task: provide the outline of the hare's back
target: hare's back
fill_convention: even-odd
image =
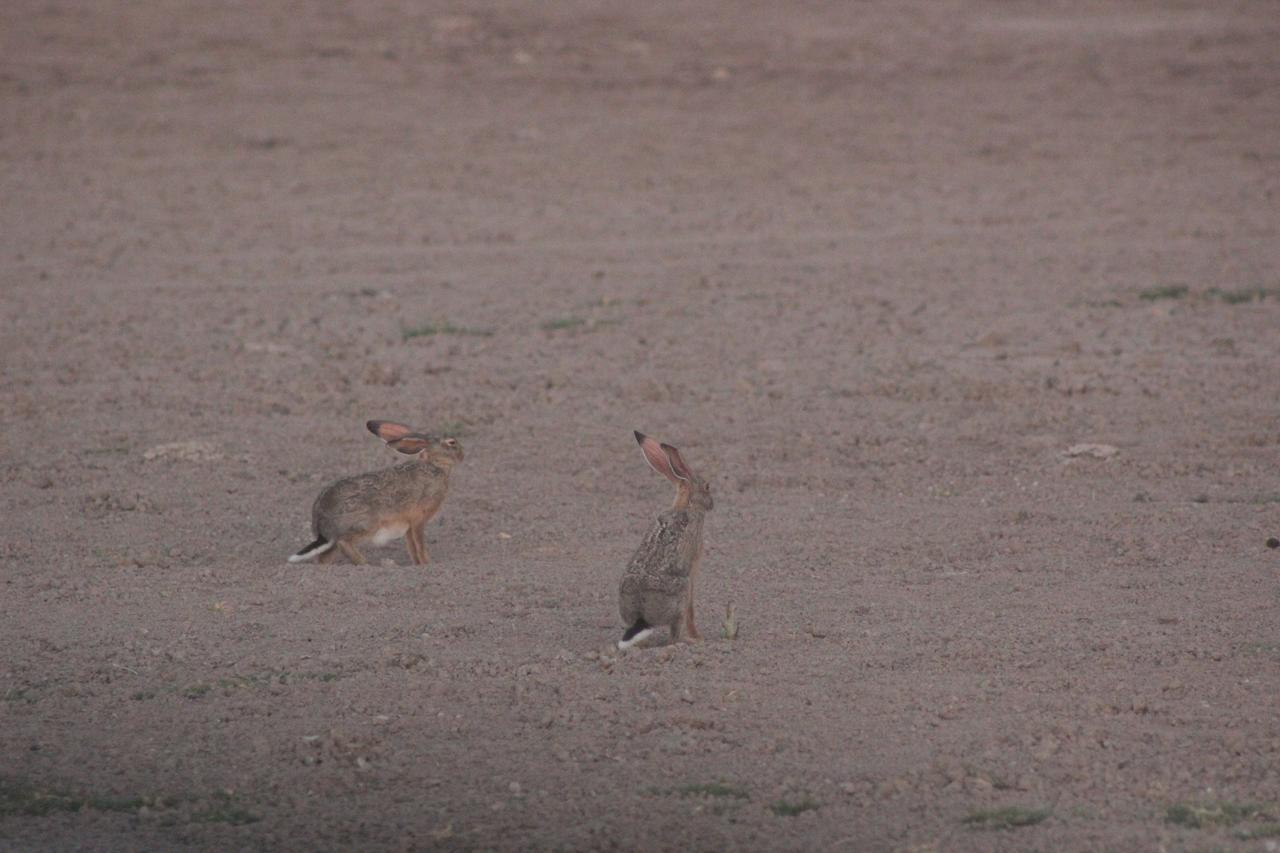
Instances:
[[[629,622],[641,616],[655,625],[664,622],[677,611],[689,580],[689,567],[684,557],[682,545],[690,526],[689,514],[682,511],[667,511],[656,519],[626,568],[620,585],[619,602],[623,619]]]
[[[658,516],[633,556],[627,568],[626,575],[649,577],[657,584],[661,578],[688,576],[690,570],[689,547],[696,534],[694,520],[689,512],[681,510],[669,510]]]
[[[389,514],[395,514],[420,501],[424,490],[422,483],[409,466],[402,465],[345,478],[330,485],[317,498],[313,508],[313,519],[318,522],[322,519],[343,520],[347,527],[374,520]]]

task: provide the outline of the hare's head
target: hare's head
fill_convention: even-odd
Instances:
[[[461,443],[454,437],[447,436],[436,439],[435,449],[430,455],[433,462],[439,465],[450,466],[464,459],[464,453]]]
[[[463,448],[455,437],[438,437],[412,431],[410,427],[394,422],[372,420],[367,422],[367,428],[394,449],[404,454],[416,456],[422,461],[429,461],[436,465],[447,468],[464,459]]]
[[[677,490],[674,508],[707,511],[713,509],[714,505],[709,483],[694,473],[681,456],[677,448],[657,441],[637,431],[635,436],[645,458],[649,465],[672,482]]]

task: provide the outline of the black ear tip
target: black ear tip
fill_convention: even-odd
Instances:
[[[382,422],[378,420],[370,420],[366,422],[366,428],[370,431],[376,434]]]
[[[637,430],[633,432],[638,443],[643,444],[647,437],[642,433]]]

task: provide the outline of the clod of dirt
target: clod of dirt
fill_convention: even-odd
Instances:
[[[1271,549],[1280,548],[1280,539],[1275,537],[1271,537],[1266,540],[1266,546]]]
[[[223,458],[223,454],[214,443],[203,441],[185,441],[157,445],[143,452],[143,460],[150,461],[161,459],[174,459],[183,461],[200,462],[214,461]]]
[[[1064,451],[1064,455],[1070,458],[1085,456],[1096,458],[1105,459],[1115,456],[1119,451],[1115,446],[1105,444],[1089,443],[1082,443],[1071,446]]]

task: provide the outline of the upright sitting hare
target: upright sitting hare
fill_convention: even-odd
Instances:
[[[366,423],[368,429],[397,451],[417,458],[390,468],[341,479],[326,487],[317,498],[312,508],[312,525],[316,540],[289,558],[289,562],[300,562],[315,557],[322,563],[328,563],[341,552],[357,565],[367,562],[356,546],[359,541],[370,540],[377,546],[405,535],[408,554],[415,564],[424,565],[428,559],[423,530],[425,523],[439,511],[447,493],[449,476],[452,466],[463,459],[463,449],[454,437],[439,438],[412,431],[408,426],[391,422],[372,420]]]
[[[659,515],[626,568],[620,584],[619,603],[622,619],[627,627],[617,648],[626,649],[650,636],[655,626],[668,626],[674,641],[700,639],[694,623],[693,584],[701,558],[704,514],[714,507],[709,484],[693,472],[684,461],[677,449],[636,432],[635,436],[649,465],[672,481],[677,488],[673,508]]]

